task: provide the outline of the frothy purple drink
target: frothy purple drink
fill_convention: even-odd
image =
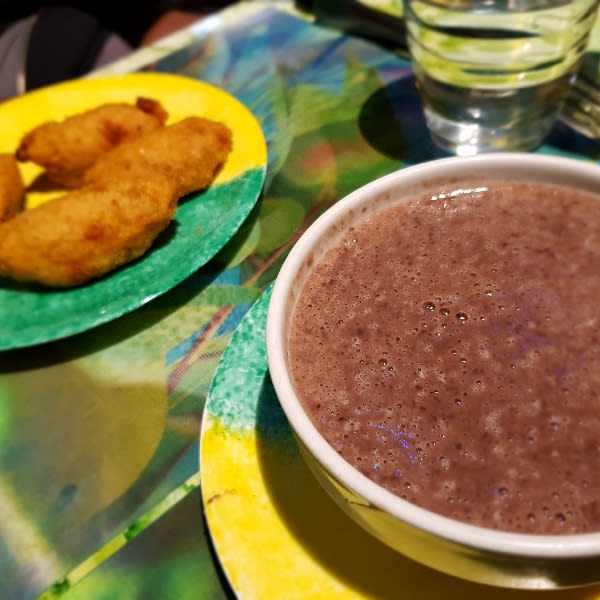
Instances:
[[[524,183],[490,182],[425,196],[387,210],[348,230],[347,237],[321,260],[305,286],[294,313],[289,342],[289,362],[295,389],[316,427],[339,454],[372,480],[414,504],[468,523],[508,531],[551,534],[600,531],[600,196],[557,186]]]

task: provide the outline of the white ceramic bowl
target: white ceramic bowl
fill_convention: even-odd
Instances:
[[[283,265],[275,283],[268,313],[266,338],[269,370],[275,390],[305,459],[320,482],[339,505],[356,521],[372,534],[404,555],[449,574],[478,582],[507,587],[537,589],[567,587],[600,582],[600,533],[573,535],[536,535],[502,532],[466,524],[431,512],[406,501],[379,486],[346,462],[323,438],[304,411],[291,382],[287,362],[287,331],[296,300],[312,268],[322,254],[338,241],[348,225],[390,205],[407,199],[438,181],[479,178],[536,181],[566,185],[600,194],[600,166],[571,159],[516,153],[501,153],[438,160],[409,167],[376,180],[351,193],[328,210],[302,235]]]

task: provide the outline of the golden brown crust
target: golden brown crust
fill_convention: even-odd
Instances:
[[[23,210],[25,201],[25,189],[23,180],[15,157],[12,154],[4,153],[0,155],[0,222],[7,221]]]
[[[159,234],[173,218],[177,204],[174,186],[162,177],[153,175],[130,180],[114,182],[110,185],[92,185],[73,191],[33,209],[21,213],[9,221],[0,225],[0,274],[21,281],[33,281],[56,287],[76,286],[98,277],[144,254]]]
[[[139,169],[147,169],[162,173],[176,185],[178,194],[182,196],[191,192],[206,188],[210,184],[225,161],[231,149],[232,143],[231,131],[221,123],[199,117],[189,117],[172,125],[168,125],[159,130],[147,133],[127,141],[100,157],[84,176],[85,183],[107,182],[120,177],[129,177]]]
[[[44,168],[49,180],[56,184],[72,189],[81,185],[83,174],[102,154],[120,144],[125,140],[162,127],[167,117],[167,113],[157,101],[139,98],[136,106],[123,103],[106,104],[82,113],[67,118],[61,122],[51,121],[42,124],[27,133],[22,139],[16,151],[16,156],[19,161],[31,161]]]
[[[74,190],[33,209],[18,214],[9,221],[0,224],[0,275],[24,282],[34,282],[53,287],[70,287],[83,284],[143,255],[174,217],[178,199],[185,194],[208,187],[227,158],[232,146],[232,132],[221,123],[197,117],[190,117],[170,126],[164,125],[168,115],[160,103],[148,98],[138,98],[136,105],[108,104],[58,122],[46,122],[23,136],[16,153],[18,160],[35,162],[45,168],[49,180]],[[15,157],[10,155],[14,167],[20,176]],[[0,159],[0,180],[2,176],[2,163]],[[8,189],[18,189],[11,184]],[[6,169],[11,168],[7,159]]]
[[[169,115],[160,102],[154,99],[143,97],[138,97],[136,101],[136,107],[146,114],[153,116],[163,124],[165,124]]]

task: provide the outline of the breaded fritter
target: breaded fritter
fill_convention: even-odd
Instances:
[[[0,155],[0,223],[10,219],[23,210],[25,202],[25,188],[18,164],[13,154],[4,153]]]
[[[160,232],[165,229],[175,214],[177,199],[174,186],[165,178],[154,174],[150,177],[143,175],[139,178],[112,182],[110,185],[96,184],[66,194],[37,207],[19,214],[9,221],[0,224],[0,275],[21,281],[31,281],[54,287],[71,287],[87,282],[139,257],[147,251]]]
[[[182,196],[191,192],[203,189],[210,185],[229,154],[232,144],[232,134],[228,127],[221,123],[199,117],[188,117],[176,123],[127,141],[100,157],[84,176],[85,183],[108,182],[116,178],[135,176],[136,171],[150,168],[154,172],[163,174],[175,183],[178,195]]]
[[[17,159],[22,162],[31,161],[44,168],[48,179],[57,185],[72,189],[80,186],[84,172],[104,153],[126,140],[144,133],[161,128],[166,121],[168,115],[160,103],[152,99],[138,98],[135,105],[123,103],[110,103],[67,118],[61,122],[53,121],[43,123],[26,134],[22,139],[16,151]]]

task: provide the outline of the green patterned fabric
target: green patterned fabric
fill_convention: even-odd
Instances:
[[[198,438],[204,403],[219,359],[249,307],[273,281],[282,262],[297,237],[322,211],[362,183],[405,166],[441,156],[429,140],[408,60],[365,41],[318,26],[285,6],[245,3],[199,22],[196,26],[107,69],[103,73],[142,69],[181,74],[217,85],[242,101],[260,121],[268,144],[269,161],[263,196],[235,236],[214,259],[167,293],[119,319],[61,341],[25,349],[0,352],[0,597],[9,599],[48,598],[123,600],[221,598],[228,594],[203,525],[198,472]],[[600,146],[559,125],[539,152],[598,162]]]

